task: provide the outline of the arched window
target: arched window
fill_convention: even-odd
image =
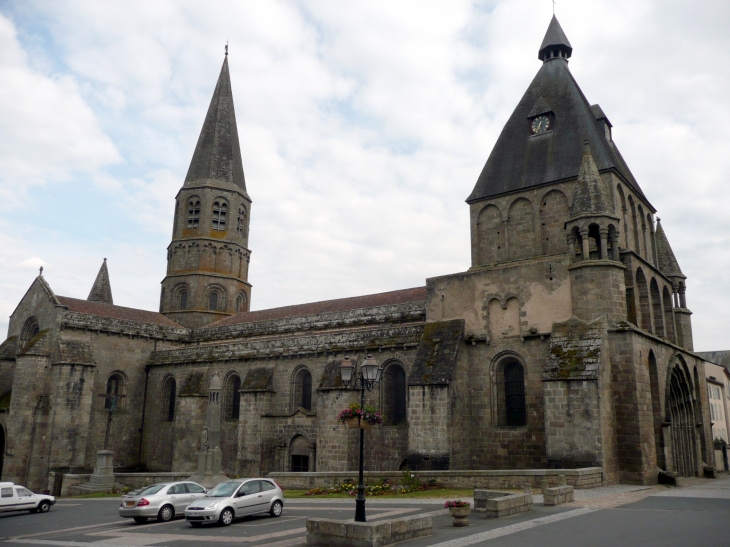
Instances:
[[[227,208],[227,203],[222,200],[216,200],[213,205],[212,230],[219,230],[223,231],[226,230]]]
[[[237,233],[239,237],[245,237],[246,208],[242,206],[238,209],[237,224]]]
[[[162,404],[161,413],[162,421],[169,422],[174,422],[176,397],[176,380],[172,377],[168,377],[163,384],[163,388],[161,404]]]
[[[218,308],[218,292],[214,291],[210,293],[209,298],[208,309],[212,311],[216,311]]]
[[[107,381],[106,388],[105,408],[110,409],[112,404],[112,400],[110,397],[125,395],[125,378],[121,373],[115,372],[110,375]],[[124,406],[124,397],[116,398],[115,410],[121,410]]]
[[[293,406],[295,409],[300,407],[308,410],[312,410],[312,377],[310,371],[303,367],[295,373],[292,389],[293,401]]]
[[[240,414],[240,396],[241,380],[238,374],[233,373],[229,375],[226,381],[225,392],[225,419],[228,421],[238,421]]]
[[[516,360],[508,358],[502,365],[503,389],[503,400],[504,412],[503,417],[505,426],[522,426],[526,425],[526,406],[525,391],[524,370],[522,364]]]
[[[200,200],[196,198],[191,198],[188,203],[188,211],[187,228],[197,228],[199,224],[200,208]]]
[[[247,295],[244,291],[240,291],[237,297],[236,304],[236,313],[248,311],[248,299]]]
[[[184,289],[180,291],[179,296],[179,306],[178,306],[180,310],[186,310],[188,307],[188,293],[187,289]]]
[[[187,310],[188,308],[190,292],[189,286],[183,283],[174,287],[172,294],[172,301],[173,309],[180,310]]]
[[[382,406],[383,412],[387,425],[397,425],[406,423],[406,378],[405,371],[402,365],[396,361],[392,363],[387,364],[383,374],[382,388],[383,398]]]
[[[25,322],[21,331],[20,335],[20,339],[21,347],[26,345],[30,340],[40,333],[39,323],[35,317],[31,316]]]

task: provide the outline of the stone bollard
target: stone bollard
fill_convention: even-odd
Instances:
[[[542,479],[540,485],[542,494],[544,495],[545,494],[545,490],[550,487],[549,481],[546,479]]]
[[[558,475],[558,486],[565,486],[567,485],[566,476],[564,475]]]
[[[532,485],[529,483],[525,483],[527,484],[523,484],[523,492],[526,494],[532,495]]]

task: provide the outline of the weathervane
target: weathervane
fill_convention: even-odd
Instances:
[[[228,56],[228,39],[225,46],[225,56]]]

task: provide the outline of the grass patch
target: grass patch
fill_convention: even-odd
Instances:
[[[452,499],[471,498],[473,494],[473,489],[448,489],[444,488],[425,491],[421,491],[402,494],[398,493],[374,496],[368,496],[367,499],[375,501],[382,498],[413,499],[442,499],[447,498]],[[336,498],[347,499],[354,499],[354,497],[344,493],[318,495],[314,496],[305,496],[307,490],[284,489],[285,499],[295,499],[299,498],[306,499],[332,499]]]
[[[119,498],[123,495],[119,492],[115,493],[108,491],[106,492],[95,492],[86,494],[70,496],[64,496],[63,499],[81,499],[104,498]]]

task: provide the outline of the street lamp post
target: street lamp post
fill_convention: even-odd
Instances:
[[[340,366],[341,379],[346,388],[357,389],[358,381],[360,386],[360,407],[364,409],[365,395],[365,390],[372,391],[380,379],[382,373],[382,369],[372,355],[368,354],[366,358],[361,365],[358,374],[354,376],[355,366],[348,357],[345,357]],[[356,500],[356,505],[355,522],[366,522],[365,505],[364,464],[364,429],[360,427],[359,436],[359,475],[358,492]]]

